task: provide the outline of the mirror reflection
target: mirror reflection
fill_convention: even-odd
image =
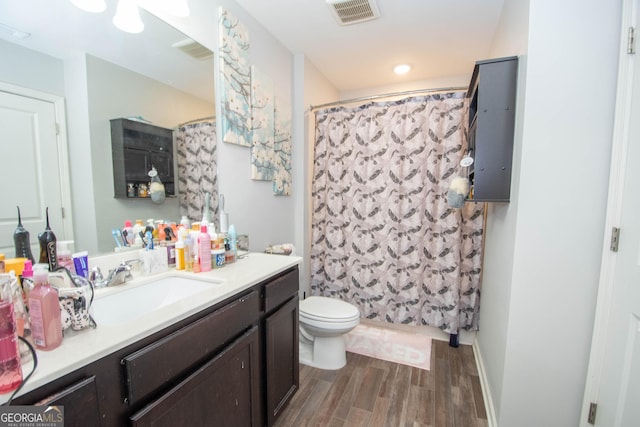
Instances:
[[[153,204],[150,199],[114,198],[114,173],[112,164],[110,119],[131,118],[175,131],[184,124],[202,122],[215,123],[213,56],[208,49],[144,10],[139,11],[145,30],[138,34],[124,33],[113,26],[111,20],[115,11],[115,1],[103,14],[92,14],[77,9],[67,0],[47,1],[23,0],[0,4],[0,52],[4,63],[0,73],[0,125],[5,136],[0,144],[4,153],[17,161],[0,171],[2,182],[11,183],[0,211],[0,252],[13,256],[13,233],[17,224],[16,206],[20,206],[23,226],[29,231],[34,254],[38,252],[37,236],[45,227],[44,209],[48,206],[51,226],[59,241],[74,240],[73,250],[87,250],[92,254],[112,251],[115,245],[112,229],[122,227],[125,220],[148,219],[179,221],[180,215],[178,197],[167,197],[162,204]],[[42,124],[46,118],[58,134]],[[178,179],[176,194],[181,191]]]

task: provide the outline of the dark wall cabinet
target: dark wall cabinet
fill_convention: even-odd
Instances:
[[[212,425],[242,427],[272,426],[298,388],[298,269],[294,268],[277,275],[242,293],[146,338],[15,399],[12,404],[41,404],[64,405],[65,426],[173,426],[184,425],[197,426]]]
[[[159,179],[163,182],[166,196],[175,196],[173,137],[172,130],[141,122],[121,118],[111,120],[111,133],[114,186],[114,197],[119,198],[131,198],[148,197],[146,190],[151,179],[147,174],[154,166],[157,171]]]
[[[517,82],[517,57],[509,57],[476,62],[467,95],[469,99],[469,119],[468,148],[475,161],[469,169],[469,177],[471,184],[470,200],[492,202],[509,202],[510,195]]]

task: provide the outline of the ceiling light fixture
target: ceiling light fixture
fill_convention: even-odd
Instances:
[[[402,75],[407,73],[411,70],[411,66],[407,64],[401,64],[394,67],[394,72],[399,75]]]
[[[70,0],[73,5],[84,11],[94,13],[100,13],[106,10],[107,6],[105,0]]]
[[[118,28],[123,31],[131,33],[139,33],[143,31],[144,25],[140,17],[138,6],[135,0],[119,0],[117,6],[116,13],[113,19],[113,24]]]

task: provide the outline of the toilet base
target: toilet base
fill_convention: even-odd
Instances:
[[[299,362],[305,365],[320,369],[331,370],[335,370],[340,369],[346,365],[346,353],[344,337],[340,335],[331,337],[315,337],[314,342],[304,339],[300,339],[299,358]]]

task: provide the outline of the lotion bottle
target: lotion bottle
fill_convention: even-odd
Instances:
[[[34,287],[29,294],[29,302],[30,324],[34,343],[36,348],[48,351],[56,348],[62,343],[62,328],[60,310],[58,299],[58,294],[55,289],[51,288],[48,279],[48,272],[42,269],[34,271]]]
[[[201,225],[200,232],[198,236],[198,255],[200,263],[200,271],[205,272],[210,271],[212,267],[211,248],[211,240],[207,230],[207,225]]]

